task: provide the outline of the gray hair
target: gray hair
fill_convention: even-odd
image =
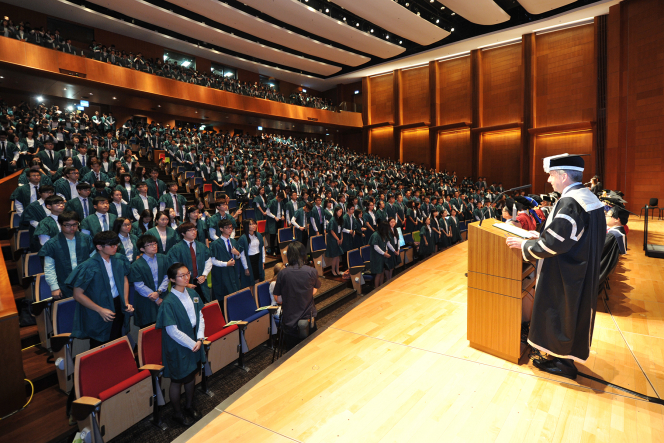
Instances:
[[[557,170],[556,170],[559,176],[564,173],[565,174],[569,177],[572,182],[581,182],[583,178],[583,171],[571,170],[559,169]]]

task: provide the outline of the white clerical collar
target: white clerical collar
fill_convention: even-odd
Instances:
[[[569,190],[573,187],[577,185],[581,185],[583,183],[579,182],[576,182],[569,185],[565,188],[561,194],[561,197],[565,195],[568,191]]]

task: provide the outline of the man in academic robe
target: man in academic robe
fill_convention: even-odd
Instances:
[[[227,201],[223,199],[220,199],[215,202],[216,211],[218,211],[206,221],[208,232],[208,236],[211,241],[215,241],[221,236],[222,232],[219,226],[219,222],[225,219],[230,221],[233,227],[231,237],[235,237],[234,233],[237,228],[237,223],[235,219],[228,211]]]
[[[19,149],[13,142],[7,140],[8,136],[7,132],[3,130],[0,130],[0,179],[15,171],[20,154]]]
[[[62,213],[57,219],[62,231],[46,242],[39,251],[39,255],[44,258],[44,272],[46,281],[51,290],[51,295],[54,299],[67,298],[73,295],[72,289],[65,284],[73,269],[87,260],[95,250],[91,237],[79,232],[80,218],[76,212],[71,211]]]
[[[136,294],[134,298],[135,320],[137,325],[142,328],[156,322],[157,314],[160,305],[168,290],[167,270],[171,263],[164,254],[158,254],[158,239],[152,235],[145,234],[138,239],[136,246],[142,254],[132,263],[129,278],[130,283],[133,283]]]
[[[73,297],[77,302],[74,314],[74,320],[71,337],[81,339],[90,339],[90,347],[93,348],[121,337],[124,321],[125,312],[130,313],[134,311],[133,306],[129,302],[129,286],[130,262],[121,254],[116,254],[117,248],[120,241],[118,234],[112,231],[103,231],[93,237],[93,243],[97,251],[91,258],[75,268],[65,282],[73,291]]]
[[[133,215],[132,210],[128,204],[123,200],[121,191],[117,189],[114,189],[110,192],[111,196],[109,206],[109,214],[115,215],[117,217],[121,217],[128,218],[131,222],[135,220]]]
[[[81,231],[93,237],[100,232],[111,230],[115,221],[117,216],[109,213],[109,200],[105,197],[96,197],[93,201],[94,213],[93,213],[82,221],[81,226]]]
[[[58,216],[64,211],[65,205],[64,199],[61,196],[56,195],[46,198],[45,205],[49,212],[47,216],[41,220],[35,229],[34,234],[31,239],[31,247],[33,252],[37,252],[46,242],[60,233],[60,226],[58,222]]]
[[[218,239],[211,243],[210,248],[210,254],[213,267],[212,270],[212,297],[222,303],[225,296],[241,289],[239,276],[236,264],[240,264],[240,257],[241,251],[235,239],[229,238],[233,230],[233,226],[230,220],[220,220],[219,227],[222,233]]]
[[[275,242],[278,246],[278,240],[277,238],[278,230],[284,227],[284,220],[286,212],[285,194],[283,192],[279,192],[274,199],[270,200],[266,213],[267,217],[266,222],[266,229],[265,233],[267,238],[267,253],[271,255]]]
[[[132,213],[132,218],[135,220],[139,220],[140,216],[144,210],[148,209],[153,214],[153,218],[156,214],[158,205],[158,201],[156,199],[149,195],[149,185],[145,182],[137,183],[137,195],[134,196],[129,203],[129,207]]]
[[[53,149],[54,147],[52,138],[44,139],[43,145],[44,149],[40,151],[36,156],[41,160],[42,166],[50,176],[55,175],[62,163],[59,155]]]
[[[159,168],[153,167],[150,172],[150,178],[146,181],[148,188],[147,194],[151,197],[158,201],[163,194],[167,192],[167,188],[165,183],[159,179]]]
[[[207,278],[212,270],[212,263],[208,247],[203,243],[196,240],[197,232],[197,227],[192,223],[186,222],[179,226],[177,231],[183,239],[168,251],[169,266],[176,263],[183,263],[191,272],[191,284],[196,285],[195,291],[207,302],[211,301]]]
[[[168,189],[168,193],[162,195],[158,201],[159,203],[159,211],[163,211],[166,208],[174,209],[179,220],[181,221],[185,220],[187,199],[185,197],[177,193],[178,189],[178,183],[172,182],[167,185]]]
[[[525,261],[537,261],[537,283],[528,339],[528,343],[535,348],[548,354],[552,359],[537,359],[533,361],[534,365],[543,371],[575,380],[578,372],[573,361],[584,363],[589,358],[598,292],[600,262],[606,234],[606,222],[602,203],[582,183],[584,164],[582,156],[564,154],[544,159],[544,171],[549,173],[549,181],[555,191],[562,194],[548,218],[539,238],[527,240],[510,236],[506,241],[509,247],[520,249]]]
[[[79,196],[74,198],[66,202],[65,211],[75,211],[79,216],[79,220],[83,220],[90,215],[95,212],[90,196],[91,194],[91,188],[90,184],[83,182],[79,182],[76,187]]]
[[[55,192],[67,201],[72,199],[78,197],[77,187],[79,176],[79,170],[74,167],[66,167],[63,171],[63,176],[54,183]]]
[[[30,170],[26,173],[28,180],[28,184],[19,186],[14,190],[9,199],[14,201],[16,213],[21,215],[29,204],[39,199],[39,186],[41,179],[41,172],[37,170]]]

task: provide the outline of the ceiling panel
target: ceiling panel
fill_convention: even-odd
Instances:
[[[274,43],[286,47],[338,63],[351,66],[358,66],[370,61],[369,57],[343,50],[296,33],[268,22],[239,10],[217,0],[169,0],[174,4],[225,25]]]
[[[530,14],[539,14],[544,13],[563,6],[573,3],[578,0],[517,0]]]
[[[404,52],[405,48],[359,30],[340,21],[327,16],[306,5],[295,0],[241,0],[244,4],[271,16],[283,22],[299,28],[311,33],[360,51],[383,58],[391,58]]]
[[[245,39],[182,16],[140,0],[89,0],[93,3],[121,13],[158,26],[175,30],[180,33],[203,42],[210,43],[230,50],[301,70],[327,76],[340,71],[340,67],[312,60],[254,42]]]
[[[441,40],[449,35],[450,33],[410,11],[393,0],[334,0],[334,3],[388,31],[410,40],[421,45],[427,46]],[[379,15],[375,11],[380,11]]]
[[[437,1],[474,24],[491,25],[507,21],[511,18],[505,11],[492,0],[439,0]]]

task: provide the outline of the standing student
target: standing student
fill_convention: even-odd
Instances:
[[[95,211],[93,207],[92,200],[90,197],[92,190],[90,184],[83,182],[79,182],[76,187],[79,196],[66,202],[65,211],[75,211],[79,216],[80,220],[83,220]]]
[[[107,197],[96,197],[93,201],[94,213],[84,219],[81,224],[81,231],[86,234],[90,235],[93,237],[99,232],[111,230],[115,221],[117,216],[108,213],[109,209],[109,203]]]
[[[87,260],[96,249],[93,244],[91,237],[78,231],[80,220],[76,212],[70,211],[59,214],[58,221],[60,225],[61,232],[46,242],[40,250],[39,255],[44,258],[44,272],[46,281],[51,290],[51,296],[56,299],[71,297],[74,293],[65,283],[73,269]]]
[[[152,235],[158,239],[158,253],[163,254],[167,254],[170,249],[180,241],[180,237],[176,231],[169,226],[170,222],[169,216],[163,212],[157,212],[155,219],[155,226],[147,231],[147,234]]]
[[[212,262],[210,258],[209,250],[204,241],[198,241],[196,236],[200,233],[194,223],[186,222],[179,226],[177,232],[183,239],[170,249],[167,254],[170,265],[177,262],[184,263],[191,272],[191,284],[195,285],[195,291],[201,295],[206,302],[211,301],[208,283],[208,276],[212,270]]]
[[[423,225],[420,230],[420,235],[419,254],[420,258],[425,258],[431,255],[435,250],[435,245],[433,235],[433,231],[431,227],[431,217],[425,217],[423,221]]]
[[[130,222],[134,220],[132,212],[128,204],[123,200],[121,192],[116,189],[111,191],[109,207],[109,213],[117,216],[130,219]]]
[[[308,244],[307,219],[309,218],[309,214],[312,210],[313,206],[309,201],[305,203],[300,205],[293,215],[290,220],[290,224],[294,227],[294,233],[295,231],[294,239],[306,245]]]
[[[277,239],[278,230],[284,227],[284,219],[286,210],[284,201],[285,196],[282,192],[278,192],[275,197],[275,198],[270,201],[266,213],[267,217],[266,228],[267,244],[268,242],[267,253],[271,254],[275,243],[278,244],[278,237]]]
[[[206,244],[206,230],[207,224],[205,220],[201,217],[201,210],[196,206],[192,205],[187,208],[187,221],[195,226],[197,230],[196,240],[205,244]]]
[[[223,305],[224,296],[240,290],[241,286],[236,267],[236,259],[239,263],[241,253],[238,245],[236,241],[230,237],[234,227],[230,221],[226,219],[219,221],[219,228],[221,231],[221,236],[210,245],[210,253],[212,260],[213,267],[212,272],[212,296]]]
[[[336,206],[333,211],[333,216],[331,219],[329,228],[326,239],[326,250],[325,255],[331,266],[331,271],[334,276],[339,276],[340,274],[339,266],[340,262],[340,258],[344,253],[343,247],[342,247],[344,239],[343,228],[343,208],[340,206]]]
[[[368,244],[372,246],[370,258],[370,271],[374,276],[375,288],[378,288],[383,282],[385,278],[385,271],[390,269],[387,262],[396,251],[388,250],[389,246],[389,226],[386,222],[382,222],[377,228],[376,232],[372,233]]]
[[[145,210],[149,210],[153,216],[156,215],[158,204],[157,200],[149,195],[149,186],[145,182],[141,182],[136,185],[137,194],[130,200],[129,204],[134,220],[138,220],[140,218],[140,214]]]
[[[387,269],[385,272],[385,279],[386,281],[392,278],[393,272],[396,267],[401,263],[401,259],[399,251],[399,234],[396,227],[397,222],[395,218],[389,217],[387,222],[389,227],[388,234],[388,248],[391,252],[391,257],[387,259]]]
[[[137,246],[138,237],[131,233],[132,227],[130,219],[122,217],[117,217],[113,225],[112,230],[117,233],[121,241],[118,247],[117,253],[124,255],[130,263],[133,263],[140,254],[139,248]]]
[[[162,211],[166,208],[174,209],[177,217],[181,221],[185,219],[187,201],[185,197],[177,193],[178,189],[178,183],[172,182],[167,184],[168,192],[160,197],[159,201],[159,210]]]
[[[140,215],[139,219],[132,223],[132,232],[139,237],[144,234],[150,229],[154,227],[153,216],[152,212],[146,208]]]
[[[157,253],[158,247],[156,238],[149,234],[140,236],[136,244],[141,256],[132,263],[129,279],[133,284],[138,296],[134,296],[135,320],[140,329],[156,322],[158,310],[168,290],[168,279],[166,274],[169,267],[169,260],[165,255]]]
[[[36,251],[50,239],[60,233],[60,226],[58,222],[58,216],[64,212],[65,203],[64,200],[61,196],[56,195],[48,198],[45,203],[46,208],[49,210],[49,215],[40,221],[34,232],[33,241],[33,250]],[[38,241],[34,242],[36,238]]]
[[[80,265],[76,267],[66,281],[67,285],[73,289],[73,297],[78,302],[75,307],[74,322],[71,336],[80,339],[90,339],[90,347],[93,348],[121,337],[124,320],[124,313],[133,312],[133,308],[128,299],[129,291],[128,277],[130,270],[130,265],[124,256],[116,254],[117,248],[120,240],[114,231],[105,231],[94,235],[93,242],[97,253]]]
[[[203,344],[205,336],[205,324],[202,310],[204,303],[201,297],[194,291],[188,288],[191,273],[183,263],[176,263],[168,268],[167,275],[172,285],[171,290],[162,303],[157,315],[156,328],[163,330],[162,337],[162,360],[164,367],[164,376],[171,379],[169,394],[175,413],[173,419],[184,426],[191,426],[195,420],[202,416],[193,405],[195,377],[201,366],[206,360]],[[185,406],[181,406],[181,393],[183,384],[185,392]]]
[[[256,282],[260,282],[265,280],[264,264],[265,260],[265,249],[262,235],[257,230],[257,223],[252,219],[243,220],[243,233],[238,242],[241,252],[240,257],[243,269],[240,275],[241,285],[244,288],[253,286]]]
[[[27,206],[31,203],[39,199],[39,195],[38,191],[41,178],[41,172],[38,170],[28,170],[26,174],[28,179],[28,184],[19,186],[13,192],[9,198],[15,202],[15,209],[17,214],[21,215]]]
[[[148,188],[147,195],[155,199],[157,202],[163,194],[167,192],[167,188],[165,183],[159,179],[159,170],[157,167],[153,167],[150,171],[150,178],[146,181]]]

